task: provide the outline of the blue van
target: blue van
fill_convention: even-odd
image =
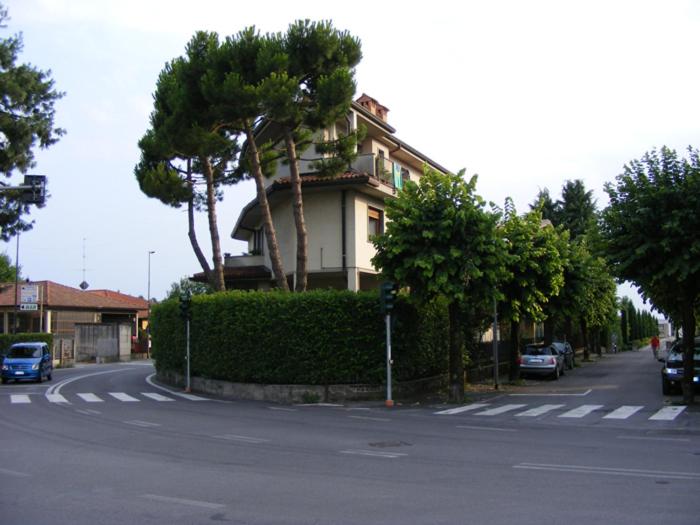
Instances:
[[[47,343],[41,342],[25,342],[23,343],[15,343],[9,349],[2,363],[1,380],[3,384],[7,383],[10,379],[17,380],[32,380],[41,383],[44,377],[48,380],[52,379],[53,364]]]

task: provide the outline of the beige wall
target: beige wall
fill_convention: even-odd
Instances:
[[[382,210],[384,209],[384,203],[379,199],[375,199],[367,195],[356,193],[355,195],[353,208],[355,217],[354,223],[355,229],[355,235],[352,237],[354,245],[354,256],[353,260],[348,262],[348,266],[354,266],[363,271],[368,271],[375,272],[371,260],[376,251],[373,245],[368,239],[368,207],[373,207]]]

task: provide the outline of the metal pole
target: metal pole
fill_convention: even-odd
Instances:
[[[188,318],[186,321],[186,363],[187,367],[186,378],[186,385],[185,392],[191,392],[190,375],[191,374],[190,369],[190,321]]]
[[[388,312],[385,318],[386,322],[386,344],[387,352],[386,357],[387,379],[387,391],[386,406],[391,408],[394,404],[392,398],[392,385],[391,362],[391,314]]]
[[[15,277],[15,303],[12,334],[17,334],[18,322],[19,296],[19,290],[18,286],[19,278],[19,246],[20,232],[18,229],[17,233],[16,246],[16,255],[15,264],[16,268]]]
[[[155,251],[148,251],[148,281],[147,290],[148,312],[147,337],[147,358],[150,358],[151,339],[150,332],[150,325],[151,321],[150,319],[151,303],[151,294],[150,290],[151,276],[151,255],[155,253]]]
[[[497,303],[496,297],[494,294],[493,307],[493,330],[492,328],[493,336],[493,351],[494,373],[494,386],[495,390],[499,390],[499,366],[498,343],[498,326]]]

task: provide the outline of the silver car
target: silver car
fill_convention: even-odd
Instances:
[[[551,344],[564,358],[565,368],[570,370],[574,368],[575,364],[575,357],[574,352],[569,342],[560,342],[556,341]]]
[[[520,365],[520,372],[523,374],[530,374],[550,377],[556,380],[560,375],[564,375],[565,364],[563,355],[559,353],[557,349],[551,346],[544,346],[541,344],[528,344],[525,348],[521,356]]]

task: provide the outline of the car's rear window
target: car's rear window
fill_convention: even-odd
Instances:
[[[531,355],[535,356],[542,355],[552,355],[552,349],[548,347],[544,348],[532,347],[526,347],[524,350],[523,355]]]
[[[37,358],[42,357],[42,352],[41,348],[26,346],[14,346],[8,351],[7,357],[12,358]]]

